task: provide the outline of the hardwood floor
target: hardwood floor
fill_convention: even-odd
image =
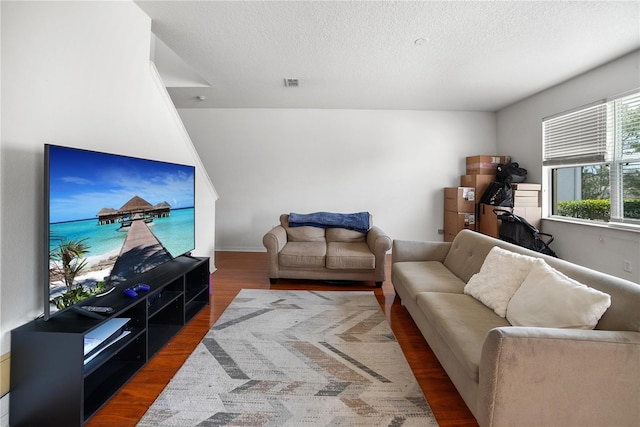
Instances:
[[[215,264],[218,270],[212,274],[213,288],[210,305],[206,307],[115,396],[87,423],[87,427],[121,427],[134,426],[229,304],[241,288],[263,289],[320,290],[373,290],[410,365],[441,427],[456,426],[477,426],[477,423],[439,363],[406,310],[395,295],[390,279],[384,282],[382,288],[375,288],[372,282],[352,285],[332,285],[321,282],[298,280],[281,280],[275,285],[271,286],[267,277],[266,253],[216,252]],[[386,275],[390,277],[390,256]]]

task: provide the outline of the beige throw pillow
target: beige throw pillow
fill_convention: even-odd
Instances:
[[[507,320],[514,326],[551,327],[562,328],[594,329],[599,320],[611,303],[611,299],[609,295],[580,283],[562,274],[545,263],[539,265],[535,265],[528,276],[509,302],[507,312]]]
[[[534,264],[544,262],[540,259],[512,252],[495,246],[490,251],[484,261],[479,272],[473,275],[464,288],[464,293],[475,298],[491,309],[498,315],[504,318],[507,312],[507,307],[510,299],[528,275]]]

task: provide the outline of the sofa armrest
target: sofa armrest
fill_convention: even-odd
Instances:
[[[533,425],[593,426],[600,425],[640,425],[640,332],[514,327],[493,328],[488,334],[482,350],[479,372],[478,422],[482,426],[523,425],[522,423]]]
[[[392,263],[398,262],[417,261],[436,261],[443,262],[447,255],[451,246],[451,242],[423,241],[393,240]]]
[[[287,237],[286,230],[280,225],[273,228],[263,236],[263,244],[269,253],[270,250],[276,253],[276,254],[280,252],[287,242]]]
[[[287,242],[287,234],[285,228],[279,225],[273,228],[263,236],[263,244],[267,250],[268,262],[269,278],[276,279],[279,277],[279,273],[278,255]]]
[[[391,249],[392,242],[391,238],[378,227],[374,226],[370,228],[367,234],[366,239],[367,244],[372,252],[378,256],[379,254],[383,255]]]
[[[374,271],[375,281],[380,285],[386,278],[386,253],[391,249],[392,241],[390,237],[377,226],[372,226],[367,233],[366,242],[369,248],[375,256],[375,273]]]

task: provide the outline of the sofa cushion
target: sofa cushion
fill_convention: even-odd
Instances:
[[[326,241],[329,242],[365,242],[366,237],[366,233],[350,230],[343,228],[328,228],[325,233]]]
[[[462,230],[455,237],[443,262],[445,266],[466,283],[470,280],[471,276],[479,271],[490,250],[497,245],[495,239],[489,236],[469,230]]]
[[[415,300],[417,295],[422,292],[437,292],[462,293],[465,285],[465,283],[447,269],[441,262],[435,261],[411,261],[407,262],[398,262],[393,264],[393,281],[400,281],[412,299]]]
[[[501,317],[506,317],[507,307],[510,299],[528,275],[535,263],[544,263],[539,259],[509,251],[496,246],[491,249],[481,267],[479,272],[472,276],[464,288],[464,293],[472,296],[480,301],[488,307],[494,310]]]
[[[375,257],[366,243],[327,242],[326,267],[330,269],[375,269]]]
[[[278,261],[281,266],[288,267],[298,267],[302,268],[315,267],[325,267],[326,249],[326,242],[287,242],[278,255]]]
[[[284,214],[280,216],[280,223],[287,233],[287,241],[296,242],[325,242],[325,229],[321,228],[308,226],[294,227],[289,227],[288,220],[289,215]]]
[[[534,266],[530,273],[520,287],[515,293],[508,305],[507,318],[513,326],[529,326],[563,328],[594,329],[603,314],[611,304],[611,299],[609,295],[584,285],[568,277],[543,262]]]
[[[429,322],[448,345],[462,367],[470,378],[477,382],[479,377],[479,367],[483,346],[487,333],[493,328],[505,326],[510,326],[507,320],[498,316],[489,308],[472,297],[462,294],[431,292],[424,292],[417,295],[416,301],[418,306],[427,318]]]

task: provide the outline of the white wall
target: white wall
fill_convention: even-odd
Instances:
[[[443,221],[443,187],[459,185],[460,175],[464,174],[465,156],[495,153],[495,117],[494,113],[422,111],[280,109],[180,109],[179,113],[220,195],[217,205],[216,228],[216,250],[263,251],[262,236],[277,223],[280,213],[326,211],[345,212],[370,211],[375,223],[395,239],[443,239],[437,232]]]
[[[497,113],[497,123],[498,151],[508,151],[528,169],[528,180],[532,182],[542,182],[542,118],[640,87],[640,50],[621,58],[519,102],[502,110]],[[543,220],[542,231],[555,235],[555,240],[552,246],[560,257],[607,273],[640,283],[640,231],[622,231],[606,227],[599,227],[548,220]],[[625,272],[622,267],[624,259],[633,262],[633,273]]]
[[[196,179],[197,235],[195,255],[213,256],[214,245],[215,192],[203,168],[198,168],[199,161],[175,110],[149,61],[151,21],[133,2],[2,2],[1,6],[2,76],[2,121],[0,155],[0,223],[2,240],[0,245],[1,341],[0,355],[9,351],[11,329],[40,315],[43,310],[42,288],[44,280],[41,270],[46,256],[43,252],[43,145],[50,143],[196,165],[198,170]]]

